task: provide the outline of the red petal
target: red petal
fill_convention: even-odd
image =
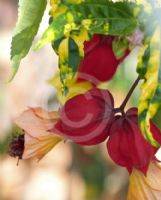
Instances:
[[[107,122],[105,121],[104,121],[93,123],[90,124],[85,127],[79,129],[71,130],[68,128],[67,130],[67,127],[63,127],[63,125],[61,121],[59,121],[55,126],[53,130],[57,133],[61,135],[64,133],[64,138],[65,136],[67,140],[72,140],[76,143],[82,145],[94,145],[102,142],[107,138],[109,134],[107,126]]]
[[[86,145],[90,145],[99,143],[103,141],[107,138],[108,134],[107,126],[111,119],[114,105],[113,98],[111,94],[106,90],[102,90],[98,89],[95,88],[85,93],[74,97],[67,101],[63,108],[61,110],[60,119],[53,129],[52,130],[57,133],[64,136],[65,137],[72,140],[77,143]]]
[[[155,140],[160,144],[161,144],[161,132],[158,127],[154,124],[155,123],[151,121],[150,124],[151,131]]]
[[[86,55],[99,45],[101,41],[101,35],[97,34],[95,34],[91,40],[87,42],[85,40],[84,45],[84,49],[85,55]]]
[[[145,140],[142,135],[139,127],[137,113],[137,109],[134,109],[134,108],[127,111],[126,116],[122,116],[118,117],[118,115],[113,122],[113,123],[110,130],[110,137],[107,143],[107,147],[109,154],[114,161],[118,164],[127,168],[130,173],[133,167],[140,170],[141,171],[145,174],[146,174],[150,161],[151,160],[152,160],[157,149],[153,147],[150,143]],[[154,130],[154,125],[153,128]]]
[[[131,165],[132,161],[129,155],[129,145],[127,136],[125,131],[123,130],[122,129],[122,119],[121,121],[120,118],[114,121],[113,120],[113,125],[110,130],[110,134],[111,132],[109,139],[107,143],[107,146],[108,152],[111,158],[119,165],[126,167],[131,171]]]
[[[100,84],[98,83],[101,82],[107,81],[111,79],[115,73],[118,66],[120,62],[122,62],[124,58],[128,55],[130,51],[128,49],[125,54],[122,58],[118,60],[115,56],[113,52],[112,44],[113,40],[115,37],[109,35],[107,36],[105,35],[95,34],[91,40],[87,42],[84,42],[84,49],[85,55],[84,59],[80,62],[78,73],[78,81],[87,80],[91,81],[94,85]]]
[[[78,74],[79,80],[82,79],[86,79],[79,73],[83,73],[91,76],[91,80],[90,80],[94,85],[95,83],[95,78],[99,80],[97,81],[106,81],[111,79],[115,73],[118,65],[119,65],[119,60],[117,60],[113,52],[111,47],[110,47],[106,44],[102,44],[96,48],[90,53],[86,56],[85,56],[84,60],[81,61]]]

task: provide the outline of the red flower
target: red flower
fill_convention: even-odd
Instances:
[[[114,38],[113,36],[108,36],[95,34],[91,41],[87,41],[89,42],[84,42],[84,47],[85,55],[84,59],[80,62],[80,64],[78,72],[78,80],[88,80],[90,79],[94,85],[97,85],[101,80],[101,82],[110,80],[113,76],[114,75],[119,64],[122,61],[123,57],[119,60],[117,60],[113,52],[112,47],[112,42]]]
[[[107,127],[112,116],[113,106],[114,108],[114,103],[113,98],[109,91],[97,89],[96,88],[89,91],[84,94],[78,95],[72,98],[66,102],[64,106],[60,111],[60,119],[56,124],[52,130],[54,132],[81,145],[92,145],[97,144],[103,141],[107,138],[108,134],[108,130]]]
[[[130,173],[131,173],[133,168],[135,168],[141,171],[145,174],[146,174],[149,164],[152,159],[155,159],[154,155],[156,152],[157,148],[153,147],[150,143],[145,140],[142,135],[138,123],[137,109],[133,108],[131,109],[130,109],[126,112],[125,116],[115,116],[115,118],[110,129],[110,135],[109,139],[107,143],[107,147],[109,154],[114,161],[119,165],[126,167],[129,172]],[[151,132],[153,133],[153,137],[160,143],[161,143],[161,134],[158,128],[151,121]]]

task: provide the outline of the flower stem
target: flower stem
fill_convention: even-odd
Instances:
[[[138,77],[130,89],[124,100],[120,106],[119,108],[115,108],[114,111],[115,113],[119,112],[124,113],[124,109],[127,103],[133,92],[138,84],[140,80],[140,79],[139,75]]]

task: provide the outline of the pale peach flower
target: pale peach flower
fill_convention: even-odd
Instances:
[[[141,172],[135,169],[133,171],[130,177],[130,183],[129,187],[128,196],[127,200],[161,200],[161,167],[158,162],[154,161],[152,161],[150,165],[146,176]]]
[[[64,139],[49,131],[48,130],[52,128],[54,124],[57,120],[59,116],[57,111],[52,112],[48,112],[43,109],[38,107],[39,108],[30,108],[22,113],[16,120],[15,118],[15,124],[24,130],[25,137],[24,150],[23,154],[22,159],[35,158],[39,159],[40,160],[58,143]]]

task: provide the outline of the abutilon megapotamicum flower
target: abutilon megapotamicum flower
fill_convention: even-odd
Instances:
[[[85,145],[94,145],[104,141],[108,135],[108,127],[112,118],[113,114],[114,101],[112,96],[110,92],[106,90],[104,90],[94,88],[94,89],[90,90],[84,94],[78,95],[72,98],[66,102],[64,106],[60,110],[60,118],[53,128],[52,131],[67,139],[71,140],[78,144]]]
[[[100,82],[102,82],[110,80],[114,75],[116,71],[118,66],[120,63],[128,53],[126,51],[125,56],[121,57],[123,58],[117,59],[115,56],[114,51],[113,53],[112,43],[115,37],[111,36],[107,36],[98,34],[95,34],[91,40],[87,42],[85,40],[84,45],[84,50],[85,54],[84,58],[80,63],[78,70],[78,80],[87,80],[91,81],[94,85],[96,85]]]
[[[147,170],[150,163],[150,161],[155,159],[155,154],[157,150],[157,148],[153,147],[150,143],[145,140],[141,133],[141,131],[138,122],[137,109],[135,108],[131,108],[123,115],[116,115],[113,121],[110,129],[109,138],[107,145],[108,152],[110,156],[118,165],[126,167],[130,174],[134,168],[141,171],[146,175]],[[151,127],[151,131],[153,135],[154,139],[156,139],[157,142],[161,144],[161,133],[159,129],[157,128],[153,122],[150,123]]]

